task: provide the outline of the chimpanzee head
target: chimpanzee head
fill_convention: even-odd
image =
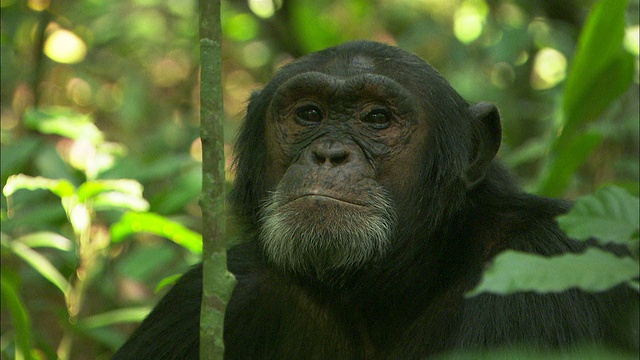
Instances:
[[[425,242],[438,240],[429,238],[443,222],[460,210],[468,194],[483,178],[500,144],[500,119],[495,107],[484,103],[471,106],[457,94],[438,72],[420,58],[395,47],[372,42],[357,41],[317,52],[283,67],[263,90],[252,95],[245,122],[237,142],[237,172],[233,194],[234,208],[249,229],[257,233],[267,261],[280,270],[323,278],[356,270],[364,265],[383,260],[388,252],[398,248],[409,237],[419,237]]]

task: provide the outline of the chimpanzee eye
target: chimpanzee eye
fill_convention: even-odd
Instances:
[[[314,105],[307,105],[300,108],[296,111],[296,117],[298,122],[303,125],[316,125],[323,120],[323,114],[321,109]]]
[[[392,118],[391,114],[388,110],[384,109],[374,109],[369,112],[362,118],[362,122],[369,125],[375,129],[386,129],[390,124],[391,118]]]

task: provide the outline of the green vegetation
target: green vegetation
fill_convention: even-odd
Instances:
[[[201,187],[201,162],[199,84],[198,2],[194,0],[147,0],[95,1],[2,0],[1,67],[1,204],[2,314],[0,348],[2,359],[109,358],[174,279],[199,260],[202,249],[202,219],[198,204]],[[614,242],[629,247],[634,259],[608,258],[602,251],[548,260],[511,253],[502,254],[478,290],[504,293],[515,291],[557,291],[578,286],[593,291],[623,283],[638,289],[638,111],[638,0],[609,0],[528,1],[524,0],[319,0],[229,1],[222,1],[224,126],[227,164],[232,162],[231,146],[249,94],[269,79],[277,67],[294,57],[351,39],[364,38],[394,43],[430,61],[468,101],[493,101],[501,108],[504,136],[499,158],[513,170],[528,190],[546,195],[579,199],[573,211],[558,220],[565,231],[580,240],[596,235],[602,243]],[[227,167],[227,180],[233,180],[233,172]]]

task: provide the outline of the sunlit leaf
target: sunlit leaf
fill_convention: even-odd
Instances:
[[[482,293],[508,294],[519,292],[534,291],[540,293],[559,292],[573,288],[594,292],[603,291],[624,283],[630,284],[639,276],[638,262],[631,258],[620,258],[612,254],[596,248],[591,248],[580,254],[571,253],[550,257],[508,250],[496,256],[491,265],[485,272],[479,285],[467,295],[472,296]]]
[[[114,143],[103,142],[95,144],[87,139],[78,139],[70,146],[66,158],[67,162],[76,169],[83,171],[89,179],[95,179],[97,175],[111,168],[115,163],[117,156],[120,156],[126,152],[124,146]]]
[[[82,319],[78,321],[78,326],[83,329],[90,329],[108,326],[111,325],[123,323],[138,323],[145,319],[152,309],[152,307],[146,306],[141,307],[134,307],[119,309],[91,316]]]
[[[73,248],[73,242],[65,237],[56,233],[50,232],[39,232],[33,233],[14,239],[13,242],[19,242],[30,248],[43,247],[53,248],[64,251],[71,251]]]
[[[155,293],[157,293],[163,289],[164,287],[169,286],[175,283],[178,279],[182,277],[183,274],[176,274],[165,278],[160,281],[154,290]]]
[[[119,222],[111,226],[111,236],[113,242],[120,242],[127,236],[134,233],[145,232],[151,233],[169,239],[193,252],[198,253],[202,253],[202,236],[180,224],[172,221],[160,215],[152,213],[139,213],[131,212],[123,215]]]
[[[634,197],[622,189],[612,186],[600,189],[596,193],[582,197],[576,201],[573,209],[568,213],[557,218],[560,227],[570,236],[583,241],[594,236],[604,243],[613,242],[627,244],[634,235],[637,239],[640,220],[640,205],[638,197]]]
[[[90,226],[91,222],[91,215],[87,206],[83,203],[77,203],[70,207],[68,211],[69,216],[69,220],[76,233],[81,233],[88,230]]]
[[[48,190],[60,197],[65,197],[70,196],[75,192],[75,187],[68,180],[62,179],[57,180],[40,177],[33,177],[21,174],[10,176],[7,180],[7,182],[3,189],[3,194],[8,197],[12,195],[15,191],[22,189],[31,190]]]
[[[66,295],[70,287],[70,285],[65,278],[49,261],[49,260],[37,252],[25,245],[19,242],[11,242],[10,245],[13,252],[21,258],[46,279],[59,289],[62,293]]]
[[[142,197],[143,193],[143,187],[137,180],[123,179],[119,179],[115,180],[94,180],[88,181],[79,186],[77,193],[80,202],[104,192],[118,192],[138,197]]]
[[[631,83],[633,76],[633,67],[629,73],[628,63],[630,54],[625,54],[622,47],[624,37],[625,15],[627,0],[602,0],[595,4],[588,18],[578,41],[577,52],[572,64],[565,90],[563,108],[566,119],[565,130],[573,128],[579,123],[595,118],[614,99],[620,95],[620,89],[625,89]],[[597,100],[597,103],[589,103],[588,99]]]
[[[149,203],[143,198],[137,195],[133,195],[115,191],[105,192],[96,195],[92,200],[92,205],[95,210],[122,209],[140,212],[149,210]]]
[[[24,122],[27,127],[38,131],[45,134],[55,134],[76,140],[81,139],[85,139],[95,144],[103,141],[103,134],[96,126],[89,115],[79,113],[67,108],[52,107],[44,109],[42,108],[28,110],[24,116]]]
[[[627,90],[633,79],[634,69],[634,57],[623,49],[626,0],[601,0],[594,6],[584,27],[578,43],[576,55],[572,63],[564,92],[562,108],[563,122],[559,136],[554,140],[552,157],[539,183],[538,193],[547,196],[558,196],[564,192],[574,172],[586,161],[599,142],[594,134],[583,135],[582,130],[588,124],[598,119],[613,102]]]

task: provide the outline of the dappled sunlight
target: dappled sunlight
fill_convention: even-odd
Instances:
[[[84,59],[87,53],[87,47],[83,40],[71,31],[63,29],[57,29],[50,34],[47,39],[44,46],[44,52],[48,57],[57,62],[67,64],[72,64],[80,62]]]
[[[566,78],[567,66],[567,58],[560,52],[551,48],[542,48],[535,56],[531,77],[531,86],[535,89],[540,90],[552,88],[561,82]]]
[[[482,33],[486,19],[489,10],[487,5],[483,0],[464,1],[456,11],[454,18],[454,34],[462,43],[469,43],[479,38]]]
[[[281,7],[282,3],[282,0],[248,0],[249,7],[254,14],[259,17],[266,19],[272,17],[275,13],[277,9]]]

